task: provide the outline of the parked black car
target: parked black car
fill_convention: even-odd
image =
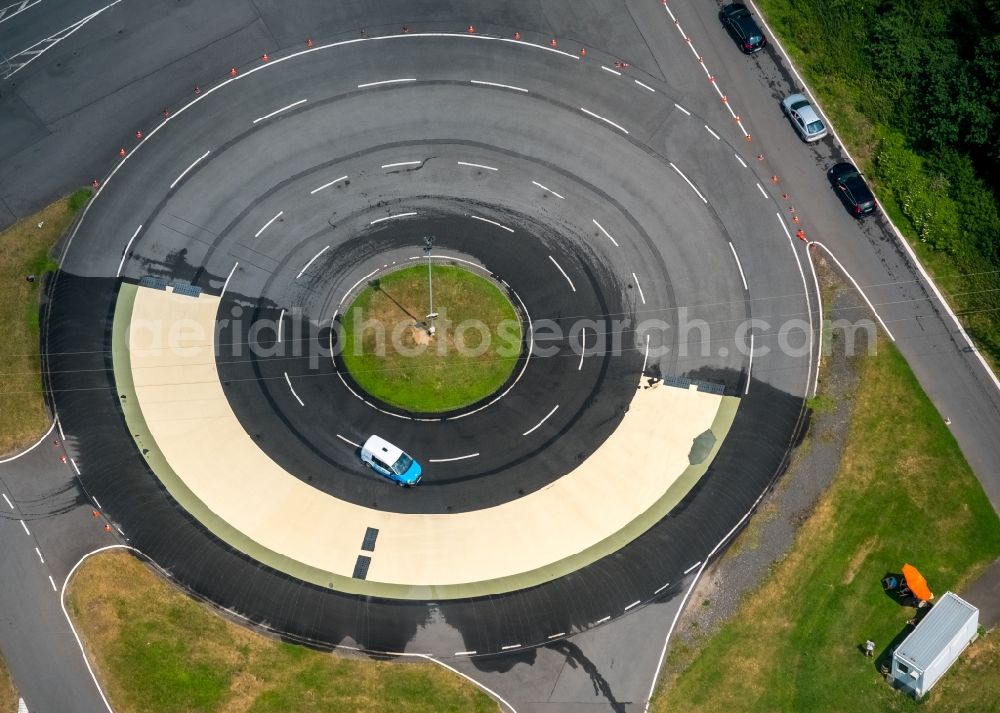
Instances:
[[[855,166],[847,162],[841,162],[828,169],[827,176],[838,195],[854,217],[861,218],[875,211],[876,207],[875,197],[862,176]]]
[[[766,46],[767,40],[746,6],[738,3],[722,6],[719,11],[719,18],[721,22],[745,54],[752,54],[758,52]]]

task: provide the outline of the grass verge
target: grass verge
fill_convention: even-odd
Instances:
[[[45,275],[58,267],[49,255],[53,246],[92,195],[89,189],[82,189],[68,197],[55,202],[37,213],[18,222],[0,233],[0,321],[6,333],[0,352],[0,372],[3,376],[0,388],[0,455],[11,452],[36,440],[50,423],[43,396],[39,352],[39,302]],[[24,278],[34,274],[35,282],[29,282]]]
[[[493,282],[464,268],[448,265],[435,265],[433,271],[436,334],[432,338],[420,324],[428,313],[427,266],[421,265],[392,272],[373,282],[353,301],[343,316],[343,347],[341,356],[352,378],[369,394],[389,404],[415,412],[438,413],[468,406],[492,394],[508,380],[520,358],[522,329],[512,303]]]
[[[77,572],[68,591],[68,608],[114,708],[119,713],[273,713],[341,713],[405,711],[415,713],[496,713],[498,705],[468,682],[431,663],[391,663],[318,652],[267,638],[222,619],[207,607],[188,598],[158,578],[150,569],[126,552],[113,552],[92,557]]]
[[[861,381],[843,460],[832,484],[801,528],[792,549],[732,618],[695,653],[686,669],[661,684],[652,710],[717,711],[909,711],[918,704],[930,711],[991,711],[1000,693],[1000,650],[995,635],[978,641],[921,705],[889,688],[857,647],[869,637],[884,648],[902,631],[913,610],[901,608],[882,592],[880,578],[909,560],[926,575],[935,593],[959,589],[1000,554],[1000,522],[960,453],[956,442],[894,346],[882,343],[877,357],[861,359]]]
[[[0,710],[4,713],[14,713],[17,709],[18,699],[18,695],[4,661],[0,656]]]

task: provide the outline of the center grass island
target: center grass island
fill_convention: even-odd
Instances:
[[[520,316],[502,286],[484,275],[453,264],[432,264],[434,310],[438,316],[429,320],[428,264],[422,263],[386,273],[370,281],[342,315],[338,357],[354,382],[371,396],[391,406],[417,413],[442,413],[464,408],[483,400],[506,384],[523,357],[524,328]]]

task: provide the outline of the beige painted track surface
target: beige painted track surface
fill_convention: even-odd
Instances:
[[[688,459],[693,439],[713,427],[725,399],[717,395],[664,386],[638,390],[620,426],[596,452],[579,467],[543,489],[499,506],[458,514],[402,514],[375,510],[348,503],[315,489],[277,465],[253,441],[232,410],[218,378],[214,356],[215,321],[220,298],[205,295],[195,298],[140,286],[135,293],[129,341],[134,392],[151,437],[174,473],[198,500],[217,517],[262,548],[306,566],[350,579],[367,527],[379,529],[378,544],[367,575],[368,582],[422,587],[482,582],[547,568],[615,536],[648,511],[691,466]]]

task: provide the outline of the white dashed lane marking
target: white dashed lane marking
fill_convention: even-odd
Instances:
[[[479,216],[473,215],[468,216],[473,219],[491,224],[504,230],[511,233],[515,233],[514,229],[508,227],[490,219]]]
[[[263,116],[253,120],[252,124],[256,124],[271,118],[294,107],[305,103],[308,99],[302,99],[288,105]]]
[[[615,247],[619,247],[618,242],[608,232],[596,219],[592,219],[592,221],[599,230],[612,242]]]
[[[428,462],[437,463],[446,462],[450,462],[464,460],[474,458],[480,456],[479,452],[470,454],[456,457],[446,458],[432,459],[428,459]]]
[[[524,93],[528,93],[529,89],[522,88],[517,86],[509,85],[486,81],[476,80],[470,80],[471,83],[476,85],[487,86],[506,89]]]
[[[337,183],[345,180],[349,177],[346,175],[324,184],[310,191],[311,195],[316,193]]]
[[[606,123],[612,126],[628,136],[629,131],[619,124],[609,119],[587,109],[583,107],[579,107],[581,111],[590,116]]]
[[[734,246],[731,241],[729,244],[733,255],[738,267],[742,282],[743,282],[744,289],[748,291],[748,286],[747,282],[742,265]]]
[[[457,164],[463,166],[478,168],[491,171],[497,171],[499,170],[495,167],[474,163],[459,161],[458,160]]]
[[[369,223],[372,225],[380,223],[389,220],[417,215],[417,212],[406,212],[398,214],[387,216],[373,220]]]
[[[292,395],[300,405],[300,406],[304,406],[302,399],[298,396],[293,387],[290,380],[289,375],[285,371],[284,376]]]
[[[636,273],[632,272],[633,279],[635,282],[642,304],[645,305],[646,301],[640,284],[637,277]]]
[[[203,155],[196,159],[170,184],[169,188],[172,189],[182,180],[185,175],[193,169],[196,165],[210,154],[210,151],[206,151]]]
[[[326,246],[310,259],[298,274],[295,279],[299,279],[318,258],[330,248],[330,245]]]
[[[357,448],[361,448],[360,444],[354,442],[339,434],[335,434],[337,438]]]
[[[536,186],[562,200],[565,200],[565,197],[549,188],[538,182],[533,180],[532,183]]]
[[[549,258],[559,271],[562,274],[569,284],[573,292],[577,292],[575,286],[570,278],[567,274],[555,259],[555,258],[550,255]]]
[[[671,162],[670,165],[695,192],[702,201],[707,205],[707,200],[698,189],[676,165]]]
[[[372,87],[400,83],[415,82],[416,78],[402,78],[398,79],[384,80],[356,85],[358,89],[362,89]]]
[[[522,436],[526,436],[530,434],[536,430],[544,424],[558,409],[560,405],[556,405],[543,419],[530,429],[522,434]]]
[[[277,220],[283,215],[283,211],[284,210],[280,211],[269,220],[255,233],[254,238],[258,238],[261,234]]]

